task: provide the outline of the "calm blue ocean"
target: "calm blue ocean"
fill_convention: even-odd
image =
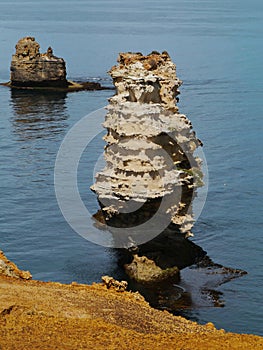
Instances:
[[[42,1],[0,0],[0,81],[7,81],[9,77],[9,66],[16,42],[23,36],[35,36],[44,52],[51,44],[55,55],[66,59],[69,79],[101,78],[104,84],[110,84],[107,73],[121,51],[140,51],[146,54],[154,50],[167,50],[177,65],[177,75],[185,82],[181,88],[179,108],[191,120],[199,138],[203,141],[209,172],[209,192],[205,207],[194,228],[194,242],[206,250],[213,260],[224,265],[246,270],[249,274],[219,287],[225,301],[225,308],[197,308],[189,311],[187,316],[202,323],[214,322],[216,326],[230,331],[259,334],[263,335],[263,309],[262,305],[263,289],[262,229],[263,225],[262,194],[262,113],[263,71],[262,66],[263,0],[198,0],[162,0],[121,0],[50,0]],[[58,281],[68,283],[72,281],[87,282],[100,281],[100,275],[120,276],[114,252],[85,240],[76,234],[64,220],[56,202],[53,180],[55,158],[60,144],[70,127],[88,113],[106,105],[112,91],[83,92],[67,94],[38,94],[12,93],[7,87],[0,87],[0,184],[1,190],[0,247],[20,268],[30,270],[36,279]],[[79,175],[80,187],[90,207],[96,211],[97,206],[96,199],[88,190],[93,180],[88,170],[101,152],[104,143],[97,137],[94,142],[94,149],[86,155]]]

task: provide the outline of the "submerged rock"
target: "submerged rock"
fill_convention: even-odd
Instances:
[[[129,277],[136,280],[138,282],[146,283],[159,282],[175,276],[178,274],[179,270],[176,266],[169,268],[163,269],[156,265],[154,261],[149,259],[145,256],[139,256],[135,254],[132,263],[123,266],[124,267]]]
[[[34,37],[28,37],[21,38],[16,45],[16,53],[12,56],[11,67],[10,82],[2,84],[13,88],[34,89],[41,88],[71,91],[88,90],[99,90],[106,89],[97,82],[74,82],[66,79],[66,64],[63,58],[56,57],[53,53],[53,50],[50,46],[45,53],[39,53],[40,45],[36,42]]]

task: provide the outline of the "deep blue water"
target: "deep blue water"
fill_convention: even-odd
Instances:
[[[114,63],[120,51],[141,51],[146,54],[154,50],[167,50],[176,64],[178,76],[184,81],[181,91],[179,107],[191,120],[199,138],[203,141],[209,172],[209,192],[205,207],[194,228],[195,237],[193,241],[204,248],[213,260],[224,265],[246,270],[249,275],[220,286],[226,304],[225,308],[201,308],[190,311],[188,316],[202,323],[212,321],[218,327],[231,331],[262,334],[263,309],[262,305],[263,289],[262,229],[263,225],[262,196],[262,94],[263,90],[262,55],[262,24],[263,4],[261,0],[238,0],[228,1],[206,0],[194,1],[158,0],[130,1],[121,0],[59,1],[4,1],[0,0],[0,81],[7,81],[9,77],[9,65],[15,45],[19,38],[29,35],[35,36],[43,52],[51,45],[56,56],[65,57],[69,78],[77,79],[98,78],[107,79],[107,72]],[[7,88],[0,87],[1,122],[0,127],[0,181],[1,191],[0,248],[23,269],[29,269],[35,278],[43,280],[91,282],[100,280],[100,276],[106,274],[118,277],[119,273],[114,252],[86,241],[75,233],[67,224],[59,210],[54,193],[53,174],[56,155],[61,142],[71,126],[87,114],[106,105],[113,91],[82,92],[63,95],[47,94],[33,95],[13,93]],[[104,144],[100,138],[94,140],[94,149],[85,155],[79,178],[82,193],[86,191],[89,204],[96,211],[96,198],[88,191],[93,179],[87,170],[96,160]]]

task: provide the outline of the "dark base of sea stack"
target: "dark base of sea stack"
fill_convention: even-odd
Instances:
[[[52,80],[32,81],[14,81],[13,79],[13,81],[9,83],[11,87],[18,88],[32,88],[41,87],[45,88],[50,87],[50,88],[55,87],[64,88],[68,88],[69,84],[70,83],[66,80]]]
[[[206,252],[187,239],[187,235],[181,232],[180,225],[169,222],[157,236],[151,235],[154,231],[156,227],[156,223],[150,226],[149,221],[151,217],[155,217],[160,207],[160,199],[149,200],[138,210],[134,212],[125,214],[123,213],[113,213],[111,217],[108,211],[100,210],[94,215],[97,225],[103,227],[111,232],[114,239],[118,246],[122,239],[123,233],[123,240],[127,239],[125,232],[125,228],[134,228],[131,235],[131,244],[123,249],[118,249],[119,259],[119,263],[131,280],[144,284],[155,283],[159,283],[167,280],[171,281],[176,280],[181,269],[196,263],[206,255]],[[138,235],[136,227],[147,223],[147,231],[143,231],[143,235],[151,237],[146,243],[138,244],[136,238],[142,236]],[[165,214],[159,214],[157,218],[158,222],[165,220]],[[123,232],[115,231],[116,228],[123,228]]]
[[[112,87],[105,87],[100,85],[102,84],[95,82],[80,82],[68,81],[64,82],[56,81],[44,81],[42,82],[25,82],[27,83],[21,82],[14,82],[0,83],[0,85],[6,86],[12,89],[21,90],[41,90],[46,91],[44,90],[58,91],[69,92],[86,91],[109,90],[115,89]]]
[[[163,198],[157,198],[155,199],[149,199],[144,203],[139,203],[135,201],[130,200],[127,207],[127,212],[111,212],[109,207],[105,207],[99,200],[99,203],[102,209],[101,213],[104,219],[105,224],[109,227],[126,228],[134,227],[136,231],[136,226],[141,225],[146,222],[155,215],[159,208]],[[131,208],[139,208],[133,211],[128,209]],[[160,216],[162,214],[157,214]]]

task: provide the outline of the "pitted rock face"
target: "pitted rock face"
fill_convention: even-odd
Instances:
[[[20,39],[17,44],[16,47],[16,52],[15,56],[19,59],[23,59],[24,60],[26,59],[31,60],[36,58],[40,56],[39,49],[40,49],[40,45],[36,42],[34,37],[25,37],[21,39]]]
[[[158,103],[163,104],[164,107],[177,111],[178,109],[176,105],[176,97],[179,93],[178,89],[182,82],[176,77],[176,66],[171,60],[169,55],[165,50],[162,54],[155,52],[145,56],[140,53],[120,53],[118,59],[119,65],[113,67],[109,72],[112,77],[117,90],[117,94],[122,96],[124,100],[143,103]]]
[[[140,53],[128,53],[119,53],[118,64],[109,71],[116,88],[116,95],[109,99],[108,112],[105,119],[104,126],[107,130],[107,135],[103,138],[107,143],[104,154],[106,162],[105,168],[96,175],[96,181],[92,188],[97,194],[105,220],[110,226],[125,227],[136,227],[154,215],[158,211],[161,221],[165,215],[178,232],[190,237],[193,223],[192,203],[198,183],[195,178],[202,176],[200,159],[194,156],[194,152],[200,143],[192,129],[192,125],[185,115],[179,113],[176,96],[180,93],[178,89],[182,83],[176,75],[176,67],[167,52],[160,53],[154,52],[145,56]],[[160,203],[165,203],[161,213],[158,210]],[[133,208],[138,209],[131,212]]]
[[[16,53],[12,56],[11,69],[11,86],[34,87],[65,87],[69,84],[66,79],[66,66],[64,60],[53,55],[53,51],[51,47],[48,48],[46,53],[40,53],[39,51],[40,45],[36,42],[34,37],[26,37],[19,40],[16,46]]]

